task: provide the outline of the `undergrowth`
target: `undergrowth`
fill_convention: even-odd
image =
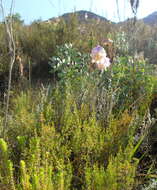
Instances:
[[[58,77],[58,81],[47,86],[43,86],[37,90],[30,89],[19,93],[11,101],[12,108],[9,117],[9,125],[5,137],[0,139],[0,189],[15,190],[82,190],[128,190],[135,189],[139,182],[137,177],[140,158],[136,158],[136,153],[147,135],[153,121],[149,113],[150,106],[153,96],[156,82],[156,78],[153,74],[153,68],[143,60],[137,60],[131,57],[119,57],[107,71],[102,72],[96,71],[90,72],[88,69],[88,56],[81,57],[80,53],[76,54],[72,52],[73,57],[67,58],[65,53],[65,60],[58,58],[59,64],[56,58],[51,59],[52,70]],[[3,126],[3,114],[1,114],[0,121],[1,129]],[[70,58],[70,64],[66,64]]]

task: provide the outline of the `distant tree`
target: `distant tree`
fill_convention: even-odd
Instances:
[[[23,24],[24,22],[25,21],[21,19],[21,15],[18,13],[16,13],[12,15],[8,15],[6,18],[7,21],[11,18],[14,23],[16,23]]]

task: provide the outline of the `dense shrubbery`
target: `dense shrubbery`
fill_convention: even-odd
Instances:
[[[99,190],[103,189],[110,190],[135,189],[140,181],[137,177],[140,159],[135,156],[141,144],[147,136],[148,130],[151,126],[153,121],[149,114],[149,109],[152,98],[154,92],[156,79],[153,74],[154,68],[148,64],[143,60],[138,60],[131,57],[117,57],[115,61],[110,68],[103,72],[96,71],[90,72],[88,62],[89,56],[79,53],[76,48],[66,44],[67,45],[58,48],[56,54],[51,60],[52,71],[58,76],[58,81],[36,90],[27,90],[18,94],[12,99],[9,120],[9,125],[5,135],[5,140],[0,138],[0,189],[43,190],[61,190],[78,189]],[[1,113],[1,128],[3,128],[3,117]]]
[[[31,69],[32,75],[32,79],[43,78],[47,78],[51,76],[48,75],[50,68],[48,62],[50,57],[56,55],[57,51],[56,50],[56,45],[63,45],[66,43],[73,43],[77,47],[83,52],[88,52],[98,41],[100,42],[110,31],[112,25],[108,23],[101,25],[103,23],[97,23],[97,21],[91,20],[88,24],[82,23],[83,24],[78,23],[76,15],[75,14],[71,16],[69,21],[66,21],[60,17],[59,21],[53,21],[49,23],[40,21],[35,21],[30,25],[24,25],[20,18],[20,16],[18,15],[13,16],[14,24],[13,22],[16,47],[16,56],[21,56],[23,64],[26,71],[25,73],[25,77],[28,77],[28,70]],[[5,29],[2,22],[0,25],[0,37],[1,41],[0,46],[0,76],[7,75],[8,69],[8,61],[9,57],[8,54],[7,39]],[[19,78],[19,67],[17,59],[14,66],[14,79]],[[31,68],[29,68],[29,61],[31,64]]]
[[[11,99],[8,125],[8,129],[4,129],[4,115],[5,107],[2,102],[0,105],[0,135],[5,130],[5,135],[0,140],[0,189],[5,190],[67,190],[71,189],[88,190],[125,190],[141,188],[147,189],[156,183],[154,181],[156,170],[157,159],[153,157],[156,132],[156,103],[155,101],[157,89],[156,82],[157,82],[155,66],[147,63],[142,56],[130,56],[133,52],[136,53],[125,27],[124,28],[125,32],[121,29],[112,30],[111,24],[106,24],[106,28],[102,27],[102,23],[98,24],[93,21],[87,23],[83,23],[81,29],[74,14],[69,23],[61,20],[57,23],[51,23],[35,22],[28,26],[24,26],[19,17],[15,17],[16,24],[14,26],[17,49],[17,55],[21,56],[26,70],[30,70],[31,78],[44,78],[48,76],[52,79],[49,84],[39,85],[31,89],[31,80],[27,87],[27,79],[21,78],[22,84],[22,89],[19,89],[20,85],[16,83],[15,88],[11,92]],[[103,41],[105,35],[113,38],[114,42],[112,49],[108,49],[108,55],[113,54],[113,63],[105,70],[91,69],[90,54],[91,48]],[[1,38],[0,50],[3,56],[0,56],[0,75],[5,77],[8,70],[8,65],[3,63],[8,63],[7,45],[3,25],[1,24],[0,40]],[[18,78],[19,68],[17,61],[14,68],[14,79]],[[134,39],[139,46],[142,41]],[[151,139],[152,135],[154,140],[152,145]]]
[[[72,43],[76,47],[82,52],[89,52],[91,48],[98,44],[102,44],[105,37],[110,36],[116,41],[115,52],[121,55],[130,54],[135,53],[135,46],[137,52],[143,52],[144,54],[153,64],[156,63],[156,58],[155,54],[156,50],[156,28],[148,26],[140,22],[137,23],[137,25],[133,26],[131,21],[128,21],[128,23],[116,25],[112,23],[106,22],[100,22],[92,20],[88,22],[79,23],[75,14],[70,17],[68,21],[61,19],[47,23],[47,22],[38,21],[34,21],[31,25],[25,25],[18,14],[13,16],[14,24],[13,23],[16,46],[16,55],[21,57],[24,65],[25,70],[25,77],[28,77],[28,70],[30,69],[32,73],[32,79],[51,77],[48,75],[50,68],[48,64],[49,58],[57,54],[56,47],[58,45],[60,46],[66,43]],[[0,56],[0,76],[7,76],[9,58],[8,54],[7,39],[3,23],[0,23]],[[19,67],[17,59],[14,68],[14,79],[19,78]],[[135,27],[134,32],[135,35],[131,32],[133,27]],[[31,68],[29,68],[29,63],[31,63]]]

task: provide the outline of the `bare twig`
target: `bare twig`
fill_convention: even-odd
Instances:
[[[10,100],[11,80],[12,82],[12,71],[15,60],[15,48],[16,50],[15,44],[13,32],[13,28],[12,24],[13,24],[12,18],[13,8],[14,0],[11,1],[10,12],[9,16],[7,19],[6,17],[3,4],[3,0],[0,0],[0,7],[2,12],[2,16],[4,21],[7,37],[8,41],[9,53],[10,58],[9,69],[8,87],[7,92],[6,107],[5,114],[5,118],[3,130],[3,134],[1,135],[5,136],[5,133],[7,129],[8,121],[9,104]]]

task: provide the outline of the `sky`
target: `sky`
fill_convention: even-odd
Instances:
[[[121,21],[126,19],[132,16],[131,8],[130,7],[129,0],[14,0],[14,13],[19,13],[27,25],[35,20],[41,19],[42,20],[46,20],[53,17],[56,17],[68,12],[72,12],[75,10],[84,10],[91,11],[102,16],[103,16],[112,21]],[[155,11],[157,11],[157,0],[140,0],[140,5],[138,11],[138,18],[142,18],[150,14]],[[2,0],[5,2],[4,7],[5,5],[6,14],[7,16],[7,10],[9,9],[11,0],[5,0],[7,1]],[[118,14],[116,1],[118,1],[118,4],[119,12]]]

